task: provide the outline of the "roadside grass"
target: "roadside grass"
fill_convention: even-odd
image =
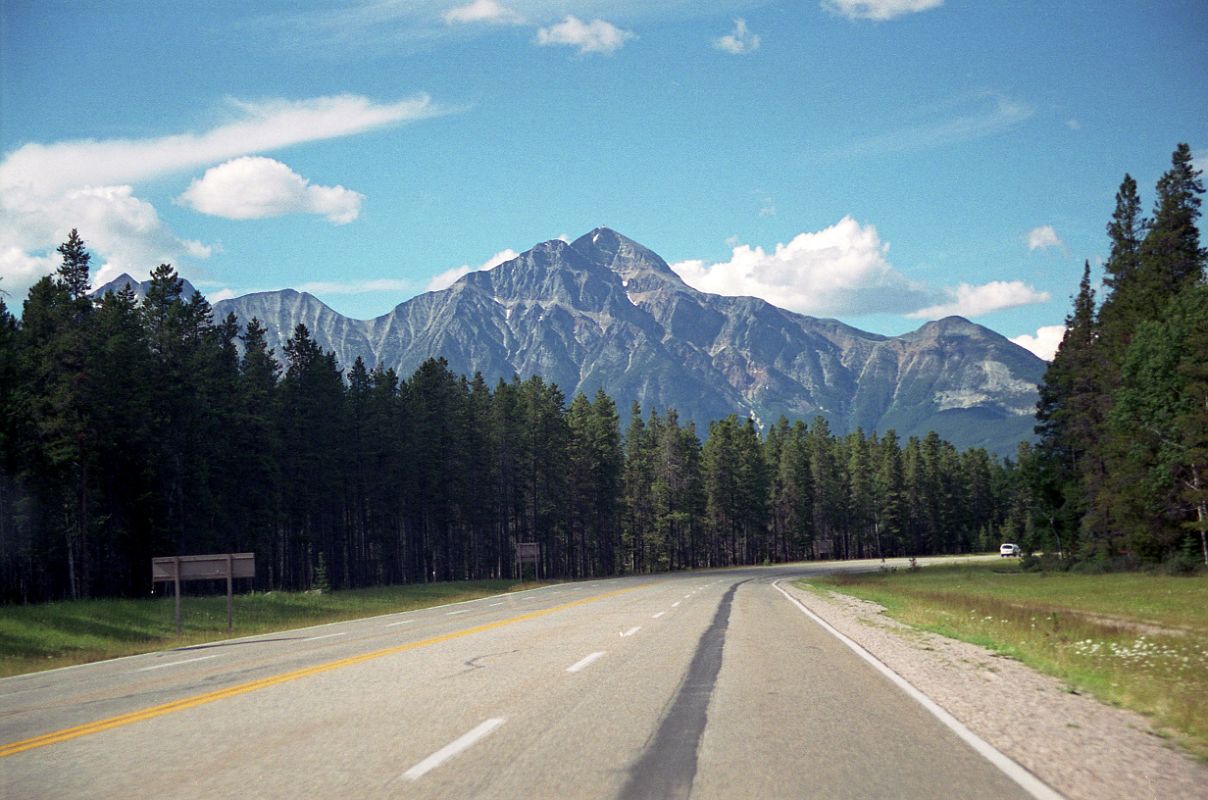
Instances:
[[[846,593],[884,606],[888,615],[906,624],[985,647],[1063,680],[1071,692],[1088,693],[1104,701],[1148,715],[1163,735],[1170,735],[1201,759],[1208,759],[1208,578],[1123,574],[1090,575],[1022,572],[1016,562],[1005,564],[976,564],[925,568],[915,571],[845,574],[809,579],[818,587]]]
[[[235,595],[233,602],[234,631],[227,633],[226,596],[182,596],[182,635],[175,635],[173,598],[83,600],[24,606],[0,606],[0,678],[8,676],[237,637],[425,608],[535,587],[543,584],[498,580],[380,587],[324,593],[308,592],[272,592]]]

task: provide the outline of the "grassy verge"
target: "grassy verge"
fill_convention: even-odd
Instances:
[[[507,580],[482,581],[384,587],[326,593],[269,592],[238,595],[234,597],[234,632],[226,633],[226,596],[182,597],[182,635],[175,635],[173,598],[74,601],[28,606],[0,606],[0,677],[223,639],[430,607],[536,586]]]
[[[880,604],[893,618],[922,629],[980,645],[1064,680],[1072,692],[1087,692],[1105,701],[1143,713],[1201,758],[1208,758],[1208,579],[1201,577],[1173,577],[1133,574],[1083,575],[1060,573],[1024,573],[1014,563],[933,567],[920,570],[830,576],[810,582]]]

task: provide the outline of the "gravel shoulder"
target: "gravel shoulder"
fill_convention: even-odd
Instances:
[[[977,646],[911,628],[886,616],[881,606],[837,593],[805,591],[785,580],[781,585],[813,612],[860,645],[980,736],[1067,798],[1092,800],[1208,797],[1208,767],[1158,735],[1144,716],[1103,704],[1092,697],[1071,693],[1061,681]]]

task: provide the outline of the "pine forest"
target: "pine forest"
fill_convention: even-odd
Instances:
[[[1096,302],[1088,263],[1061,346],[1039,389],[1037,441],[1003,461],[978,448],[961,452],[934,434],[901,442],[893,431],[833,434],[822,417],[808,424],[781,419],[762,432],[753,420],[732,415],[699,432],[670,409],[618,409],[606,391],[570,398],[538,376],[489,385],[479,376],[456,376],[441,359],[431,359],[408,377],[357,362],[342,366],[300,324],[280,354],[269,348],[259,320],[215,319],[202,295],[182,296],[182,282],[169,264],[158,267],[141,302],[131,290],[92,297],[89,252],[76,230],[59,248],[61,266],[30,289],[19,320],[0,299],[0,602],[148,594],[152,556],[255,551],[258,589],[333,588],[515,576],[515,544],[541,543],[541,577],[568,578],[823,558],[860,558],[974,552],[1008,540],[1056,556],[1060,566],[1089,569],[1208,560],[1208,297],[1197,223],[1203,185],[1184,144],[1157,185],[1153,217],[1143,218],[1135,180],[1125,175],[1107,231],[1110,239],[1102,302]]]

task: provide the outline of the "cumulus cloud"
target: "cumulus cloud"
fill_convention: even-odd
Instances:
[[[137,182],[271,149],[348,135],[445,113],[425,95],[383,105],[353,94],[299,100],[230,101],[231,120],[205,131],[142,139],[83,140],[26,144],[6,155],[0,163],[0,285],[14,296],[21,297],[31,284],[58,265],[52,251],[75,226],[85,238],[100,269],[93,282],[101,282],[124,271],[143,276],[158,263],[208,257],[213,247],[177,236],[163,222],[152,205],[134,194]],[[338,222],[353,218],[360,198],[341,187],[308,187],[310,210]]]
[[[733,247],[730,261],[711,264],[696,259],[670,265],[690,285],[702,291],[729,296],[757,296],[783,308],[811,315],[861,314],[880,312],[905,312],[931,300],[934,296],[895,270],[887,259],[889,245],[881,241],[874,226],[860,224],[848,215],[822,231],[800,233],[786,244],[777,244],[772,252],[745,244]]]
[[[471,23],[512,24],[523,24],[525,20],[518,12],[501,4],[498,0],[474,0],[468,4],[449,9],[441,15],[446,24]]]
[[[340,186],[321,186],[312,184],[283,163],[270,158],[245,156],[208,169],[201,178],[195,179],[184,193],[178,198],[180,202],[202,213],[232,219],[260,219],[294,213],[319,214],[335,224],[347,224],[359,215],[363,195]]]
[[[729,34],[714,40],[714,47],[734,55],[750,54],[759,48],[761,40],[759,35],[750,32],[744,19],[738,17],[734,22],[734,30]]]
[[[1052,225],[1044,225],[1031,229],[1027,236],[1027,242],[1029,250],[1055,248],[1060,249],[1064,248],[1064,244],[1057,234]]]
[[[1005,309],[1026,305],[1047,302],[1051,297],[1049,293],[1038,291],[1022,282],[1023,281],[995,281],[978,286],[962,283],[954,289],[944,289],[949,298],[948,302],[919,309],[908,314],[910,318],[932,319],[954,315],[966,317],[974,317]]]
[[[577,48],[580,56],[594,53],[611,54],[622,47],[626,41],[635,37],[634,33],[621,29],[606,21],[597,19],[586,23],[572,15],[567,15],[563,21],[548,27],[541,28],[537,31],[536,44],[544,46],[569,46]]]
[[[433,276],[426,284],[425,291],[439,291],[449,287],[459,279],[470,272],[489,270],[507,261],[517,258],[520,254],[512,249],[508,248],[493,255],[476,268],[467,264],[452,268]]]
[[[1010,341],[1030,351],[1045,361],[1052,361],[1063,338],[1066,330],[1065,325],[1039,327],[1035,335],[1025,334],[1011,338]]]
[[[925,11],[941,6],[944,0],[823,0],[821,6],[832,13],[853,20],[867,20],[884,21],[908,14]]]
[[[779,307],[814,316],[840,316],[879,313],[902,314],[911,318],[934,318],[956,314],[972,317],[1015,306],[1048,301],[1049,293],[1039,292],[1019,281],[997,281],[978,286],[963,284],[953,289],[936,290],[911,280],[892,266],[888,259],[889,244],[882,241],[873,225],[862,225],[848,215],[835,224],[820,231],[800,233],[786,244],[777,244],[770,253],[761,247],[734,243],[729,261],[711,264],[702,260],[687,260],[670,265],[686,282],[698,290],[726,296],[757,296]]]

